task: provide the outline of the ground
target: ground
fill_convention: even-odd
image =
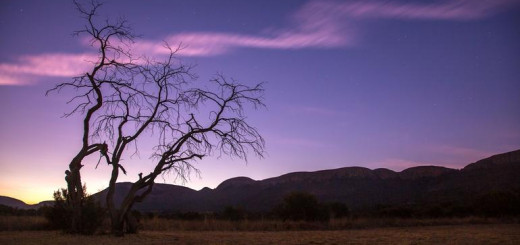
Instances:
[[[484,225],[467,225],[391,228],[383,228],[348,230],[332,231],[285,231],[263,232],[219,231],[144,231],[136,235],[127,235],[121,239],[109,235],[81,236],[65,235],[57,231],[14,231],[0,232],[0,244],[51,244],[55,245],[66,244],[72,244],[76,245],[91,244],[99,245],[106,244],[134,244],[138,245],[151,244],[243,244],[251,245],[268,244],[400,244],[520,244],[520,224],[488,224]]]

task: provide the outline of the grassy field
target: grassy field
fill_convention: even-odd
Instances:
[[[0,244],[72,244],[76,245],[91,244],[99,245],[104,244],[234,244],[256,245],[261,244],[360,244],[520,244],[520,224],[485,224],[479,225],[432,226],[418,227],[358,229],[335,231],[250,231],[246,232],[240,231],[144,231],[135,235],[127,235],[121,239],[107,235],[97,235],[88,237],[82,236],[65,235],[57,231],[8,231],[0,232]]]
[[[41,230],[45,229],[46,226],[48,226],[48,221],[44,217],[40,216],[0,216],[0,231],[10,231]]]
[[[166,219],[154,217],[141,220],[142,228],[148,231],[281,231],[316,230],[338,230],[361,229],[367,229],[391,227],[419,227],[430,226],[463,225],[490,224],[520,224],[520,220],[516,218],[503,219],[478,217],[450,218],[421,219],[409,218],[352,218],[332,219],[326,222],[285,221],[277,220],[252,220],[232,221],[212,219],[191,221],[187,220]],[[105,228],[108,229],[108,221]]]
[[[416,227],[457,225],[510,224],[520,224],[520,217],[500,218],[473,217],[453,218],[427,218],[423,219],[411,218],[348,218],[334,219],[324,222],[288,221],[275,220],[271,219],[250,220],[232,221],[219,219],[209,218],[201,220],[185,220],[161,218],[154,216],[155,217],[141,219],[141,230],[148,231],[259,231],[285,231],[330,230],[369,229],[392,227]],[[5,231],[26,231],[49,230],[50,226],[47,220],[41,216],[0,216],[0,232]],[[110,223],[107,218],[99,229],[99,233],[105,233],[110,231]]]

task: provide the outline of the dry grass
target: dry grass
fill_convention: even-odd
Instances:
[[[151,244],[213,244],[217,245],[228,244],[245,244],[249,245],[266,244],[396,244],[520,244],[520,224],[486,224],[484,225],[431,226],[426,227],[384,228],[332,231],[283,231],[273,232],[257,231],[253,232],[231,231],[145,231],[135,235],[128,235],[122,238],[117,238],[106,235],[89,236],[91,237],[67,235],[54,231],[18,231],[0,232],[0,244],[51,244],[55,245],[66,244],[82,245],[87,244],[134,244],[138,245]]]
[[[42,230],[48,228],[48,221],[44,217],[40,216],[0,216],[0,231],[11,231],[34,230]]]
[[[520,223],[517,218],[503,219],[498,219],[478,217],[454,218],[418,219],[388,218],[364,218],[352,219],[348,218],[340,219],[334,219],[327,222],[307,222],[271,220],[232,221],[209,219],[201,221],[190,221],[170,219],[166,219],[154,217],[149,219],[142,220],[142,229],[150,231],[286,231],[309,230],[331,230],[360,229],[390,227],[403,227],[426,226],[454,225],[483,224]]]
[[[185,220],[167,219],[154,217],[141,220],[143,230],[148,231],[290,231],[313,230],[335,230],[358,229],[365,229],[389,227],[404,227],[454,225],[493,224],[520,224],[519,218],[500,219],[476,217],[456,218],[418,219],[388,218],[361,218],[353,219],[349,218],[341,219],[334,219],[327,222],[282,221],[278,220],[254,220],[232,221],[214,219],[210,218],[203,220],[199,220],[189,221]],[[49,226],[44,217],[38,216],[0,216],[0,231],[48,230]],[[100,229],[100,233],[107,233],[110,228],[110,223],[107,218]]]

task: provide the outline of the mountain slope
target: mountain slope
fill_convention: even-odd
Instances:
[[[208,212],[221,211],[226,206],[239,206],[250,211],[268,211],[278,204],[287,193],[294,191],[303,191],[313,194],[322,202],[343,202],[353,208],[372,207],[376,205],[431,204],[439,204],[447,202],[463,202],[480,195],[495,191],[520,191],[520,150],[495,155],[468,165],[460,170],[434,166],[422,166],[409,168],[399,172],[381,168],[373,170],[362,167],[350,167],[312,172],[301,172],[289,173],[281,176],[258,181],[245,177],[238,177],[226,180],[214,189],[207,188],[197,191],[186,187],[166,184],[155,184],[152,191],[142,203],[137,203],[134,208],[141,211],[152,212],[164,212],[187,211]],[[18,200],[0,196],[0,204],[23,209],[30,208],[36,208],[49,202],[43,202],[36,205],[28,205]],[[132,183],[117,183],[116,187],[115,202],[120,203]],[[93,195],[102,203],[105,202],[107,189]]]
[[[29,205],[22,201],[17,199],[5,196],[0,196],[0,205],[3,205],[15,208],[22,209],[28,209],[29,207]]]
[[[142,211],[221,211],[226,205],[239,206],[251,211],[265,211],[269,210],[282,200],[283,196],[292,191],[304,191],[315,195],[320,201],[329,202],[335,201],[342,202],[354,208],[373,206],[379,204],[387,205],[398,204],[457,202],[484,193],[496,190],[504,191],[511,190],[520,190],[520,150],[497,155],[473,163],[460,170],[434,166],[426,166],[414,167],[398,172],[386,169],[378,169],[372,170],[361,167],[350,167],[312,172],[297,172],[263,180],[256,181],[246,177],[239,177],[230,179],[223,182],[215,189],[205,188],[199,191],[179,186],[163,184],[156,184],[152,192],[143,203],[136,204],[135,208]],[[125,192],[118,191],[130,188],[130,183],[118,183],[116,201],[120,201]],[[96,195],[104,200],[106,190]]]

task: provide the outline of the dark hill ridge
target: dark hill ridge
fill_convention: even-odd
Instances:
[[[0,204],[3,205],[15,208],[22,209],[28,209],[30,205],[29,205],[22,201],[17,199],[5,196],[0,196]]]
[[[256,181],[250,178],[246,177],[237,177],[233,178],[226,180],[219,185],[218,185],[216,189],[223,189],[232,188],[236,186],[241,186],[254,184]]]
[[[516,151],[509,152],[492,156],[488,158],[483,159],[471,164],[470,164],[463,168],[464,171],[469,171],[477,169],[485,169],[494,168],[498,166],[504,165],[508,165],[512,163],[519,163],[520,161],[520,150],[516,150]]]
[[[220,211],[227,205],[239,206],[251,211],[264,211],[269,210],[281,201],[284,195],[293,191],[304,191],[313,194],[321,201],[327,202],[334,201],[343,202],[353,208],[370,207],[379,204],[387,205],[400,204],[458,202],[491,191],[520,191],[520,150],[495,155],[468,165],[460,170],[436,166],[421,166],[409,168],[399,172],[381,168],[372,170],[362,167],[349,167],[311,172],[297,172],[263,180],[254,180],[247,177],[238,177],[226,180],[215,189],[205,188],[198,191],[185,187],[166,184],[155,184],[153,190],[143,203],[136,203],[135,208],[142,211],[156,211],[160,212],[183,211],[195,211],[202,212]],[[131,183],[117,183],[115,202],[120,202],[126,192],[130,187]],[[106,195],[106,189],[94,195],[103,203]]]
[[[378,204],[393,204],[456,201],[493,190],[520,190],[520,150],[511,152],[497,155],[473,163],[460,170],[436,166],[421,166],[409,168],[399,172],[381,168],[373,170],[362,167],[349,167],[311,172],[295,172],[276,177],[263,180],[254,180],[247,177],[238,177],[226,180],[214,189],[207,188],[197,191],[187,188],[164,184],[156,184],[152,192],[144,202],[135,207],[143,211],[220,211],[227,205],[239,206],[252,211],[264,211],[269,210],[282,200],[284,195],[292,191],[305,191],[317,196],[322,201],[337,201],[346,203],[352,207],[372,206]],[[129,188],[130,183],[119,183],[117,188]]]
[[[403,179],[414,179],[425,178],[438,177],[443,175],[457,172],[457,170],[444,167],[434,166],[416,166],[418,167],[413,167],[406,169],[399,173],[399,177]]]

